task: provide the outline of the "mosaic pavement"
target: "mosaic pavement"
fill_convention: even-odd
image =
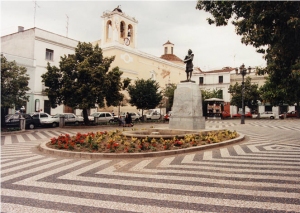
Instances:
[[[222,121],[206,121],[206,128],[226,128],[240,132],[247,135],[246,141],[240,143],[203,151],[173,156],[139,159],[107,159],[93,160],[62,158],[46,155],[42,155],[36,151],[36,147],[40,142],[63,133],[75,134],[78,130],[70,129],[40,129],[24,134],[1,136],[1,212],[17,212],[24,213],[43,212],[150,212],[160,213],[169,212],[239,212],[300,212],[300,120],[246,120],[246,125],[240,125],[238,120],[226,120]]]

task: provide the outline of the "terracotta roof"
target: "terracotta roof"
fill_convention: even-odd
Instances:
[[[175,55],[173,54],[165,54],[160,57],[160,58],[164,59],[168,61],[179,61],[183,62],[184,61]]]
[[[170,44],[175,45],[168,40],[165,44],[162,45]]]
[[[226,72],[230,72],[234,70],[235,70],[235,68],[229,67],[225,67],[219,70],[204,71],[202,72],[205,73],[215,73]]]

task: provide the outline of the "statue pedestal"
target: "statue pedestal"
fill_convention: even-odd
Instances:
[[[202,97],[200,89],[198,85],[192,82],[186,82],[184,83],[179,83],[174,93],[174,98],[172,110],[172,114],[170,117],[169,125],[169,129],[199,130],[205,129],[205,119],[202,112]]]

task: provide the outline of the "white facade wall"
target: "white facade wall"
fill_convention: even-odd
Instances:
[[[26,112],[35,112],[36,106],[35,100],[39,99],[38,108],[44,110],[44,101],[49,99],[41,93],[44,88],[42,81],[41,75],[47,71],[47,62],[50,62],[51,66],[59,66],[60,57],[66,54],[74,54],[78,41],[43,30],[36,28],[31,29],[1,37],[1,53],[10,61],[16,60],[17,65],[25,67],[30,78],[28,85],[30,89],[27,94],[29,97],[29,101],[26,106]],[[46,49],[53,50],[53,61],[46,60]],[[63,106],[59,106],[55,109],[51,108],[50,114],[54,114],[63,112]]]
[[[194,73],[192,76],[192,80],[196,82],[199,86],[201,90],[208,90],[213,91],[214,89],[217,90],[222,90],[223,94],[223,98],[224,102],[230,102],[230,95],[228,92],[228,91],[230,84],[230,73],[221,71],[222,72],[214,73],[208,73],[203,72],[201,73]],[[223,83],[219,83],[219,76],[223,76]],[[200,77],[203,77],[203,84],[200,84]]]

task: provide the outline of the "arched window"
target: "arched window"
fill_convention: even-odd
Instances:
[[[108,22],[107,20],[106,29],[106,39],[111,39],[112,37],[112,23],[110,19]]]
[[[120,23],[120,37],[123,38],[125,37],[125,24],[122,20]]]
[[[133,29],[132,25],[129,24],[128,26],[127,33],[127,38],[129,38],[132,42],[133,34]]]

